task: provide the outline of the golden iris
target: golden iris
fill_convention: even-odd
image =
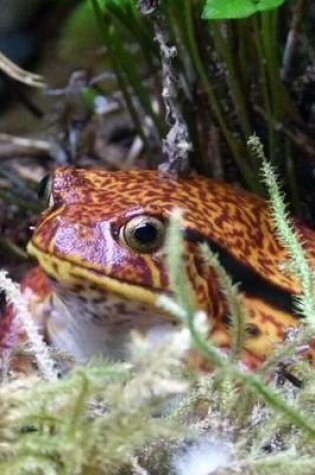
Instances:
[[[123,243],[135,251],[142,253],[151,253],[156,251],[163,245],[165,237],[165,223],[159,219],[155,217],[147,215],[143,215],[132,218],[125,226],[121,228],[120,237]]]

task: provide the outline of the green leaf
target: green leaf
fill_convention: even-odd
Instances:
[[[202,19],[210,19],[214,20],[245,18],[255,13],[272,9],[278,7],[284,3],[284,0],[207,0],[202,13]]]

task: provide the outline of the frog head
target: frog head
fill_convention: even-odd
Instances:
[[[48,324],[48,336],[52,342],[67,348],[80,359],[95,353],[102,347],[101,353],[111,356],[124,356],[126,345],[117,340],[125,340],[130,330],[135,329],[150,334],[153,339],[173,328],[176,323],[175,319],[155,306],[159,295],[171,292],[165,261],[165,240],[170,213],[175,206],[190,208],[192,214],[195,205],[190,201],[192,196],[185,182],[149,171],[112,172],[77,169],[66,167],[57,169],[41,186],[40,194],[46,197],[48,206],[40,218],[28,247],[28,252],[35,258],[50,280],[53,291],[54,310]],[[207,310],[209,306],[209,285],[203,274],[199,259],[194,251],[197,243],[187,242],[185,259],[199,306]],[[77,340],[69,337],[69,327]],[[197,231],[198,224],[196,220],[195,227]]]
[[[174,207],[184,209],[184,217],[182,225],[185,248],[183,259],[196,303],[209,317],[212,334],[220,346],[230,346],[226,303],[213,270],[204,264],[200,256],[199,243],[205,242],[220,255],[221,262],[232,276],[235,283],[242,282],[241,290],[242,298],[248,310],[251,336],[246,344],[251,353],[262,359],[272,350],[274,343],[282,341],[287,328],[298,324],[297,315],[293,313],[290,298],[300,292],[300,286],[294,277],[283,272],[281,268],[286,258],[286,251],[277,240],[271,215],[266,202],[261,198],[226,184],[198,176],[180,179],[154,171],[110,171],[58,168],[44,185],[43,194],[47,197],[48,208],[40,218],[28,247],[29,253],[34,256],[51,281],[53,292],[53,311],[47,327],[48,338],[57,345],[66,349],[80,360],[99,353],[112,357],[125,358],[128,350],[130,330],[135,329],[149,335],[154,340],[171,331],[176,324],[175,318],[158,309],[156,305],[159,296],[172,293],[165,261],[165,238],[170,215]],[[294,224],[307,242],[305,246],[311,262],[315,262],[315,232]]]

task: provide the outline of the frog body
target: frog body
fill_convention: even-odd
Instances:
[[[240,282],[241,296],[247,309],[249,331],[244,346],[242,357],[254,368],[272,351],[274,345],[282,341],[288,328],[297,326],[301,321],[292,308],[292,298],[302,290],[295,278],[282,272],[280,268],[286,260],[286,252],[276,238],[272,219],[266,202],[260,198],[227,184],[199,176],[179,179],[153,171],[125,171],[111,172],[63,167],[53,173],[49,207],[40,218],[27,249],[36,260],[49,281],[50,314],[45,321],[45,332],[50,343],[68,351],[80,362],[98,354],[117,359],[128,359],[131,330],[137,330],[149,336],[153,342],[158,341],[176,328],[176,320],[156,306],[159,295],[172,293],[165,263],[164,242],[168,219],[174,207],[184,209],[183,232],[185,244],[184,260],[190,284],[199,307],[205,311],[209,317],[212,338],[224,349],[230,346],[228,310],[213,270],[202,261],[199,244],[203,242],[219,253],[221,261],[235,282]],[[315,265],[315,232],[295,223],[303,240],[311,265]]]

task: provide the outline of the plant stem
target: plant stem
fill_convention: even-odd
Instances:
[[[226,27],[228,31],[228,24],[223,25],[218,23],[213,23],[212,27],[213,37],[215,42],[216,48],[222,56],[223,59],[227,68],[227,72],[226,77],[234,106],[237,112],[239,121],[245,138],[249,136],[252,132],[246,105],[244,101],[244,96],[239,83],[233,58],[231,53],[231,49],[228,45],[229,39],[223,38],[222,27]]]
[[[142,140],[147,153],[149,154],[150,148],[143,130],[141,122],[136,109],[133,104],[132,98],[129,92],[128,87],[123,76],[119,62],[116,54],[112,44],[112,30],[107,26],[109,25],[104,25],[102,12],[98,2],[98,0],[90,0],[94,11],[96,20],[100,31],[104,39],[104,43],[106,44],[108,53],[117,79],[118,86],[122,92],[124,98],[131,117],[136,129],[137,133]]]
[[[272,13],[268,12],[261,13],[261,33],[264,57],[266,62],[266,73],[270,90],[271,108],[271,115],[277,119],[281,118],[281,104],[280,100],[281,94],[281,84],[279,84],[279,67],[277,63],[277,45],[274,41],[274,32],[272,28]],[[274,164],[278,161],[280,155],[279,144],[279,133],[272,133],[271,138],[271,151],[270,158]]]
[[[194,29],[191,8],[190,0],[183,0],[183,10],[189,48],[191,57],[202,84],[209,98],[210,104],[216,118],[220,126],[222,132],[231,150],[235,160],[241,172],[249,187],[258,193],[262,192],[262,188],[255,176],[254,171],[246,162],[240,151],[240,146],[237,139],[234,138],[232,133],[228,128],[227,124],[219,103],[214,92],[213,86],[209,80],[203,65],[201,57],[199,52]]]
[[[267,117],[266,123],[268,130],[268,155],[270,160],[273,161],[274,155],[274,136],[275,132],[272,126],[272,118],[271,99],[269,94],[266,67],[266,60],[262,44],[258,18],[256,14],[252,19],[252,23],[254,31],[254,41],[258,57],[259,74],[258,79],[259,84],[260,82],[262,96],[264,105],[264,110],[266,111]]]
[[[161,120],[155,112],[152,107],[150,98],[148,94],[142,85],[142,81],[134,66],[130,60],[130,56],[127,55],[124,48],[118,35],[113,28],[111,37],[117,60],[116,60],[127,79],[127,81],[133,88],[137,97],[142,105],[144,110],[152,120],[161,139],[165,134],[165,127]]]

